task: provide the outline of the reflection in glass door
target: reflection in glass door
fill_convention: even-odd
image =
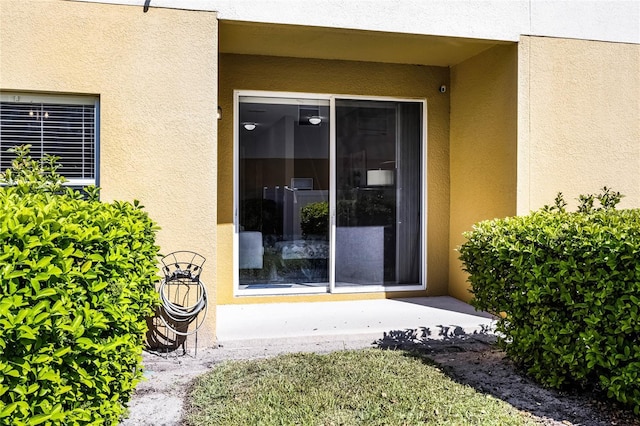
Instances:
[[[241,96],[239,100],[239,129],[237,221],[239,254],[239,288],[249,290],[266,289],[327,290],[329,281],[329,100],[324,100]]]
[[[236,186],[236,218],[239,290],[251,293],[294,293],[340,291],[364,291],[394,289],[414,289],[422,284],[423,249],[422,174],[422,156],[424,103],[416,101],[347,99],[329,97],[283,97],[257,91],[253,96],[238,96]]]
[[[336,218],[335,241],[335,288],[378,285],[393,286],[420,283],[421,223],[421,152],[422,104],[414,102],[377,101],[361,100],[336,100]]]

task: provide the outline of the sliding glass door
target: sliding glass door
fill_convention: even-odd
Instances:
[[[420,283],[421,227],[421,178],[422,104],[392,101],[348,100],[340,99],[335,101],[336,117],[336,172],[335,287],[346,287],[380,285],[390,286]]]
[[[238,260],[240,289],[258,290],[265,289],[327,290],[329,282],[329,142],[329,99],[301,99],[278,97],[242,96],[239,103],[238,142],[238,171],[237,220],[239,255]]]
[[[405,287],[415,289],[423,284],[423,234],[422,159],[424,102],[418,101],[346,99],[331,96],[283,95],[255,92],[237,95],[236,193],[235,198],[238,289],[241,294],[371,291]]]

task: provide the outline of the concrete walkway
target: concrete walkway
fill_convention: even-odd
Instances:
[[[217,307],[217,335],[219,343],[224,347],[235,347],[265,345],[276,340],[301,340],[308,343],[341,340],[367,340],[371,342],[386,338],[399,338],[417,334],[422,338],[437,339],[468,334],[485,334],[493,329],[494,321],[491,315],[477,311],[471,306],[451,297],[414,298],[331,302],[262,304],[242,305],[223,305]]]

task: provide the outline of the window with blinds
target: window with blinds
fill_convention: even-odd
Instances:
[[[97,124],[97,97],[43,95],[39,96],[31,95],[7,94],[0,94],[0,169],[4,170],[9,167],[15,157],[9,150],[18,145],[31,144],[31,157],[38,159],[48,154],[58,157],[59,173],[67,179],[69,185],[78,186],[96,184]]]

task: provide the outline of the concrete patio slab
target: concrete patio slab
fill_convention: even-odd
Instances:
[[[303,340],[310,343],[337,340],[378,340],[391,337],[416,335],[420,338],[438,339],[469,334],[484,334],[491,333],[495,322],[494,317],[486,313],[477,311],[471,306],[454,298],[446,297],[435,297],[329,302],[228,305],[217,306],[217,335],[219,344],[226,347],[233,346],[248,346],[264,344],[269,341],[290,339]]]

